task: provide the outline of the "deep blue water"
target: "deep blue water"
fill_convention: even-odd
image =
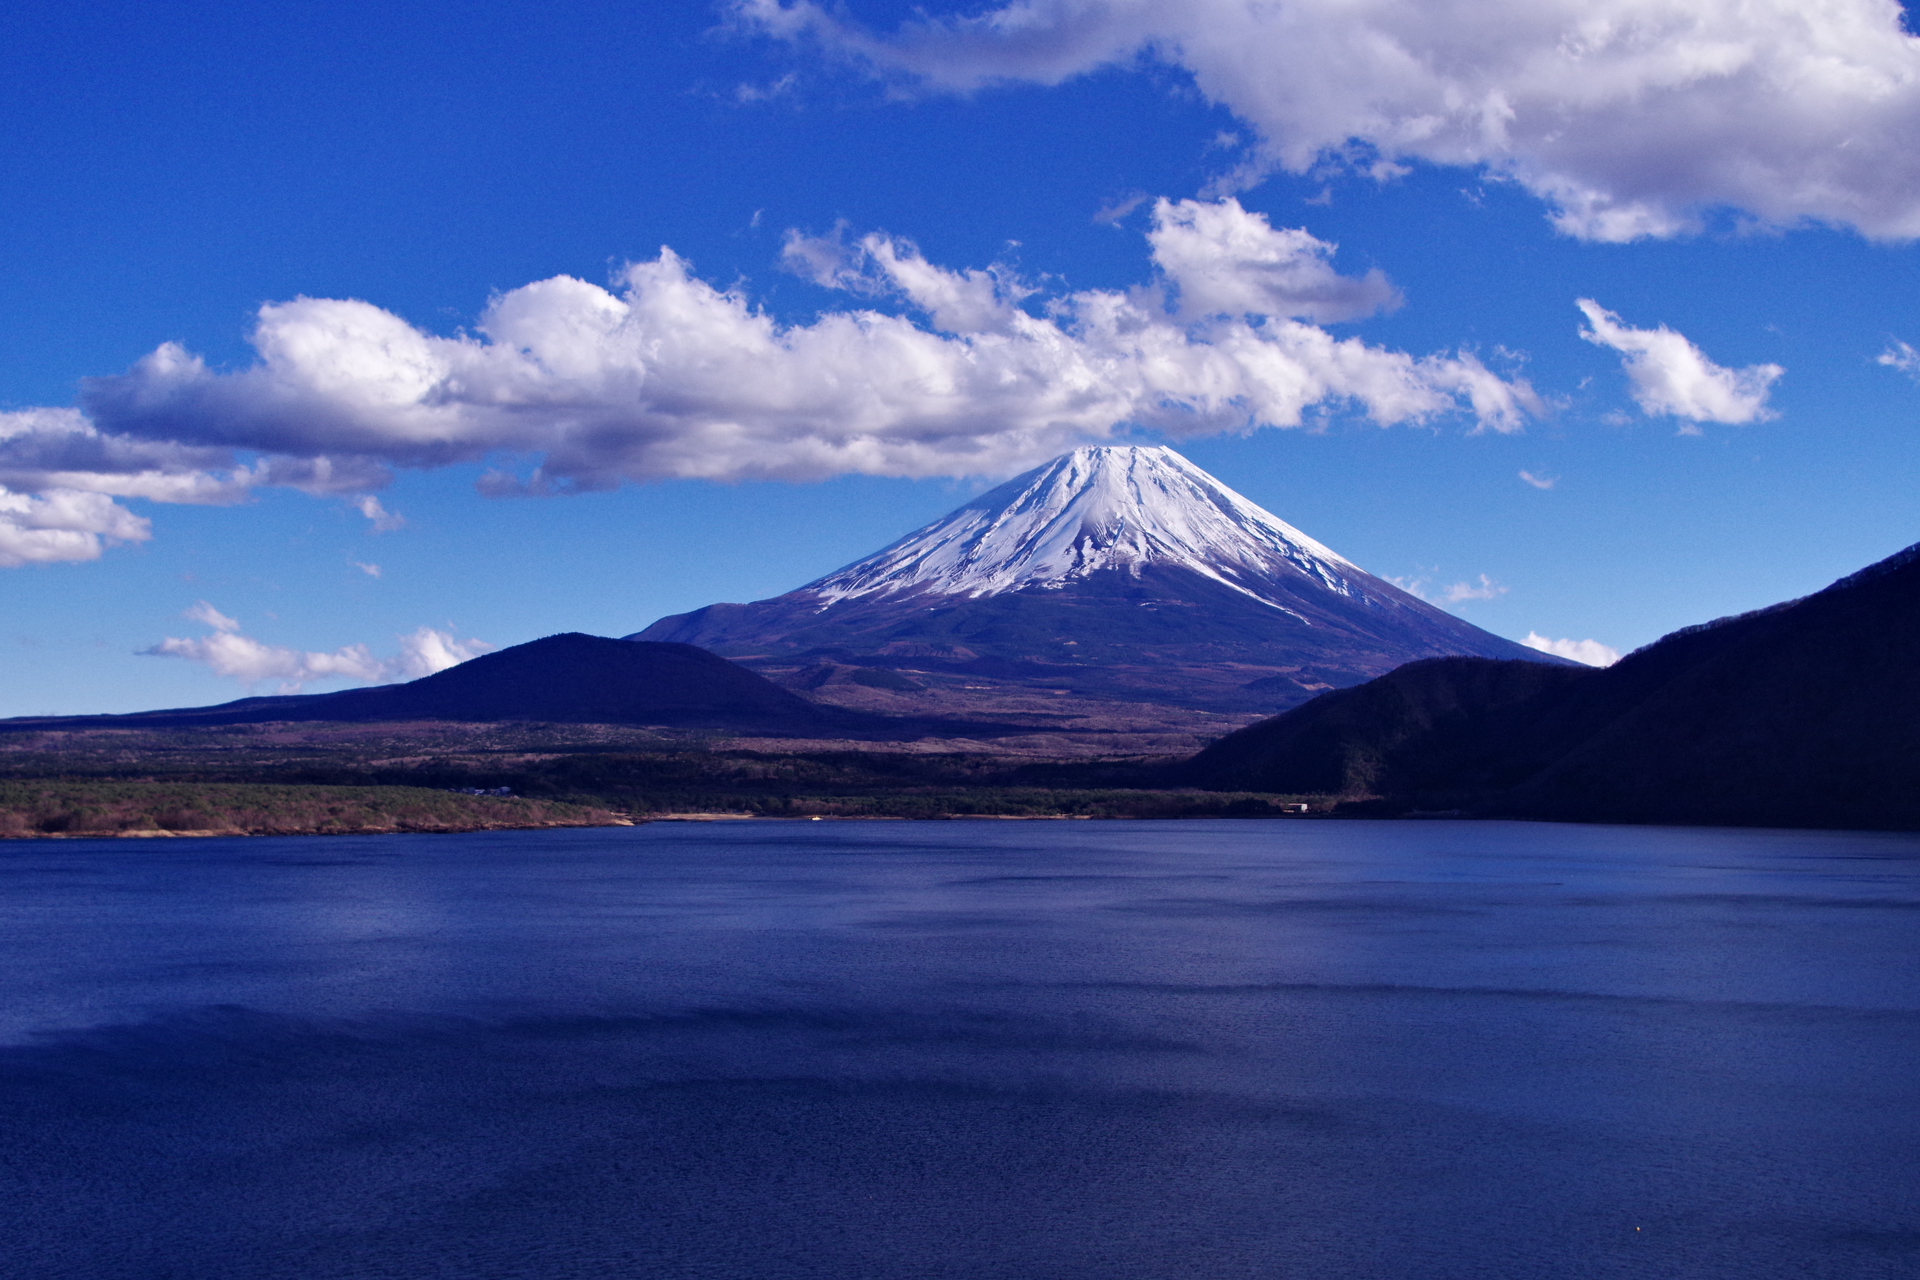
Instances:
[[[448,836],[0,844],[0,1275],[38,1280],[574,1280],[578,1278],[953,1280],[1711,1277],[1806,1280],[1920,1276],[1920,837],[1409,822],[954,823],[660,824],[631,829]]]

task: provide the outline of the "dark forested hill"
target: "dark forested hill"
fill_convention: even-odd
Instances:
[[[1377,795],[1405,807],[1465,809],[1482,814],[1583,820],[1920,828],[1920,545],[1803,599],[1674,633],[1605,670],[1581,671],[1486,659],[1450,658],[1413,663],[1359,687],[1326,694],[1286,714],[1229,735],[1184,765],[1182,778],[1202,786]]]
[[[627,641],[567,632],[478,657],[444,671],[403,684],[312,695],[249,698],[211,707],[166,710],[119,716],[17,719],[0,723],[2,729],[123,726],[133,728],[256,723],[272,721],[534,721],[644,724],[721,729],[739,733],[847,733],[882,723],[882,718],[817,705],[738,665],[692,645]]]

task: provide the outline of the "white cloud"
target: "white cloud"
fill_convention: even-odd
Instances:
[[[863,29],[816,0],[732,0],[733,22],[744,29],[824,49],[898,83],[965,93],[1006,81],[1051,84],[1146,57],[1187,69],[1206,98],[1224,105],[1260,133],[1260,152],[1239,177],[1248,182],[1275,165],[1300,174],[1331,163],[1389,178],[1414,161],[1478,168],[1518,182],[1550,204],[1556,224],[1575,236],[1612,242],[1689,232],[1713,209],[1730,208],[1781,226],[1809,220],[1856,228],[1874,238],[1907,239],[1920,230],[1920,42],[1902,31],[1900,6],[1883,0],[1425,0],[1288,0],[1013,0],[968,16],[914,17],[886,35]]]
[[[349,645],[331,652],[312,652],[268,644],[240,633],[240,623],[201,600],[184,615],[215,629],[212,635],[194,638],[168,638],[141,652],[146,655],[176,657],[204,664],[216,674],[252,686],[272,680],[281,694],[299,693],[308,683],[340,679],[369,684],[410,680],[452,667],[492,648],[481,640],[458,640],[453,633],[423,627],[400,638],[400,654],[388,659],[377,658],[366,644]]]
[[[100,430],[115,437],[205,449],[245,449],[325,469],[326,491],[368,491],[389,467],[435,467],[500,453],[541,456],[531,477],[494,473],[484,487],[495,493],[606,489],[627,481],[687,477],[813,479],[851,472],[901,476],[1005,474],[1132,425],[1180,436],[1305,423],[1310,411],[1349,406],[1384,426],[1467,412],[1481,428],[1515,431],[1541,404],[1527,383],[1496,376],[1469,353],[1416,356],[1333,335],[1270,309],[1348,315],[1391,296],[1384,279],[1335,275],[1325,245],[1302,232],[1276,230],[1232,201],[1159,205],[1152,234],[1168,264],[1164,285],[1055,297],[1040,315],[1021,304],[1033,291],[1004,269],[950,270],[928,262],[911,243],[883,235],[787,238],[786,264],[828,287],[898,302],[909,316],[868,309],[828,311],[810,323],[782,327],[738,293],[707,285],[671,250],[625,269],[614,292],[567,276],[534,283],[495,298],[476,334],[440,338],[366,302],[303,298],[262,307],[253,339],[259,363],[225,376],[169,343],[119,377],[90,380],[82,400]],[[1264,313],[1194,316],[1167,307],[1165,289],[1268,308]]]
[[[224,505],[245,501],[257,486],[287,486],[313,493],[339,492],[384,483],[388,472],[380,464],[361,459],[267,456],[242,465],[232,448],[221,445],[102,431],[78,411],[67,407],[0,412],[0,567],[18,567],[26,563],[93,560],[110,544],[143,541],[151,537],[151,522],[113,500],[126,498],[173,504]]]
[[[1156,205],[1154,229],[1148,234],[1154,261],[1177,288],[1180,314],[1192,317],[1254,314],[1292,317],[1320,323],[1356,319],[1398,306],[1403,299],[1377,268],[1358,278],[1338,275],[1331,262],[1337,246],[1318,239],[1303,229],[1273,229],[1264,215],[1245,211],[1234,198],[1211,202],[1159,200]]]
[[[459,641],[452,631],[442,631],[423,626],[411,634],[400,637],[401,654],[388,665],[388,679],[416,679],[455,666],[492,649],[493,645],[474,639]]]
[[[150,537],[150,522],[128,511],[103,494],[56,487],[34,494],[17,493],[0,486],[0,567],[19,567],[27,564],[97,560],[107,544],[143,541]]]
[[[270,680],[276,682],[280,693],[297,693],[309,682],[343,678],[364,683],[381,682],[386,666],[363,644],[351,645],[330,653],[308,652],[268,644],[236,632],[222,630],[200,638],[168,638],[141,652],[148,655],[178,657],[207,665],[216,675],[234,679],[251,686]]]
[[[1508,593],[1509,588],[1497,583],[1484,573],[1476,581],[1461,581],[1435,588],[1432,576],[1394,577],[1387,579],[1402,590],[1429,603],[1450,606],[1462,603],[1493,599]]]
[[[384,575],[381,566],[376,563],[353,561],[354,566],[367,575],[377,579]]]
[[[1780,366],[1768,363],[1734,370],[1714,364],[1688,339],[1663,325],[1654,330],[1632,329],[1590,299],[1579,299],[1577,305],[1592,327],[1581,330],[1584,340],[1624,353],[1623,365],[1629,377],[1635,402],[1649,415],[1669,414],[1696,422],[1745,423],[1772,416],[1765,404],[1772,384],[1786,371]]]
[[[221,612],[207,601],[201,600],[183,612],[182,616],[190,620],[199,622],[221,633],[234,633],[239,631],[241,624],[234,618]]]
[[[215,475],[213,468],[233,465],[229,451],[181,444],[173,441],[139,439],[102,433],[79,412],[70,408],[36,408],[0,413],[0,483],[18,492],[43,492],[55,489],[181,503],[221,504],[243,500],[253,479],[251,471]]]
[[[1017,318],[1031,318],[1016,309],[1019,302],[1034,292],[1005,269],[951,271],[929,264],[911,242],[873,233],[850,245],[845,242],[846,227],[842,223],[830,237],[809,237],[791,229],[784,236],[782,262],[788,269],[823,286],[879,297],[897,294],[927,316],[937,331],[957,335],[1011,332]]]
[[[150,523],[113,500],[236,504],[266,485],[346,498],[382,533],[404,523],[374,495],[400,469],[497,460],[480,485],[489,494],[580,492],[668,478],[814,480],[847,473],[912,477],[1005,475],[1079,445],[1144,428],[1176,438],[1321,421],[1351,411],[1383,426],[1470,415],[1477,430],[1516,431],[1544,406],[1527,382],[1494,374],[1470,351],[1419,356],[1332,335],[1315,323],[1358,317],[1398,302],[1384,275],[1342,276],[1333,267],[1334,246],[1300,229],[1278,228],[1231,200],[1156,202],[1148,238],[1155,274],[1133,290],[1090,290],[1044,298],[1006,266],[953,270],[930,263],[911,242],[885,235],[787,236],[782,262],[820,285],[869,300],[795,325],[779,325],[739,291],[712,287],[670,250],[624,269],[612,290],[562,276],[496,296],[476,332],[437,337],[366,301],[305,298],[262,306],[252,337],[257,363],[228,375],[168,342],[119,376],[87,380],[80,407],[0,413],[0,565],[96,558],[107,543],[147,539]]]
[[[1551,639],[1530,630],[1521,643],[1533,649],[1596,667],[1607,667],[1620,660],[1621,654],[1616,648],[1591,639]]]
[[[1877,358],[1877,363],[1894,369],[1920,382],[1920,351],[1904,341],[1895,340]]]
[[[37,408],[0,413],[0,484],[22,493],[60,489],[177,504],[226,505],[246,501],[255,487],[285,486],[316,494],[349,492],[385,483],[386,469],[359,459],[336,459],[321,455],[302,457],[273,456],[240,466],[232,449],[219,442],[189,442],[162,434],[144,437],[103,431],[73,408]]]
[[[1558,484],[1558,477],[1536,475],[1527,470],[1520,470],[1518,476],[1524,483],[1541,490],[1551,490]]]
[[[407,524],[405,518],[399,514],[388,511],[377,496],[371,495],[360,495],[354,501],[355,508],[371,522],[373,531],[377,533],[391,532],[400,528]]]
[[[1495,583],[1487,574],[1480,574],[1476,582],[1459,582],[1448,585],[1441,591],[1440,602],[1448,605],[1493,599],[1508,593],[1509,587]]]

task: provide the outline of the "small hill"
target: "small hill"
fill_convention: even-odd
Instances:
[[[1535,753],[1512,739],[1537,717],[1537,708],[1571,685],[1601,674],[1595,671],[1483,658],[1442,658],[1411,663],[1365,684],[1325,694],[1297,709],[1230,734],[1203,751],[1179,771],[1182,779],[1212,788],[1284,790],[1352,796],[1375,795],[1422,796],[1451,791],[1479,793],[1511,786],[1529,773]]]
[[[1604,670],[1547,669],[1531,664],[1456,658],[1414,663],[1358,687],[1324,695],[1301,707],[1223,738],[1180,768],[1180,780],[1211,788],[1335,792],[1386,797],[1398,808],[1460,808],[1486,816],[1702,824],[1920,828],[1920,546],[1913,547],[1804,599],[1674,633]]]
[[[505,649],[408,683],[324,694],[249,698],[211,707],[164,710],[117,716],[14,719],[0,723],[4,729],[113,727],[148,728],[292,721],[371,722],[433,720],[639,724],[715,729],[738,733],[841,735],[875,728],[879,718],[817,705],[728,660],[689,644],[624,641],[567,632]]]

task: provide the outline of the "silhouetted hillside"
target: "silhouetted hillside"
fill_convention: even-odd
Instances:
[[[1208,787],[1378,795],[1403,808],[1463,808],[1479,814],[1604,821],[1920,828],[1920,545],[1801,600],[1674,633],[1608,669],[1583,671],[1459,657],[1414,663],[1359,687],[1326,694],[1291,712],[1227,736],[1182,767],[1181,778]]]
[[[883,718],[817,705],[732,662],[689,644],[627,641],[567,632],[478,657],[439,673],[403,684],[312,695],[249,698],[211,707],[166,710],[119,716],[23,718],[0,723],[4,728],[161,727],[292,721],[535,721],[657,725],[719,729],[737,733],[849,733],[882,726]]]
[[[1481,791],[1513,784],[1516,766],[1526,774],[1527,751],[1514,752],[1510,737],[1491,731],[1501,718],[1527,724],[1543,697],[1600,674],[1592,670],[1486,658],[1437,658],[1411,663],[1362,685],[1324,694],[1300,708],[1228,735],[1196,756],[1181,773],[1208,787],[1268,788],[1273,779],[1300,780],[1300,790],[1345,795],[1406,795],[1467,787]]]

